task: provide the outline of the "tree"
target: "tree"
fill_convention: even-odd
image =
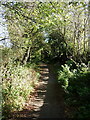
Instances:
[[[90,0],[88,3],[88,47],[90,53]]]
[[[8,8],[6,12],[6,18],[8,22],[8,29],[12,44],[12,48],[15,52],[18,51],[18,55],[16,53],[16,58],[19,57],[19,58],[21,62],[26,64],[28,61],[32,61],[32,59],[34,60],[36,56],[40,58],[41,54],[41,50],[43,54],[49,54],[44,56],[52,56],[52,59],[56,57],[60,58],[62,55],[67,58],[68,56],[72,56],[76,61],[76,59],[81,60],[81,55],[82,55],[85,50],[86,52],[87,45],[86,41],[88,40],[86,39],[87,33],[87,19],[85,15],[86,13],[87,15],[87,7],[86,9],[87,4],[84,2],[68,2],[70,3],[64,2],[57,2],[51,1],[53,2],[40,2],[22,3],[18,2],[14,3],[13,2],[9,3],[8,2],[4,4],[3,5]],[[47,38],[45,38],[44,34],[47,34]],[[47,47],[49,48],[47,51]]]

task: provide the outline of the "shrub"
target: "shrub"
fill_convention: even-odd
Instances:
[[[73,118],[90,118],[90,108],[87,106],[90,106],[90,98],[87,96],[90,96],[90,71],[88,71],[88,67],[83,63],[81,63],[80,65],[79,63],[78,70],[77,69],[73,69],[71,64],[67,65],[67,64],[61,66],[61,68],[58,72],[58,78],[59,84],[60,82],[63,88],[64,88],[65,94],[65,104],[73,111],[69,111],[69,115],[67,114],[69,117],[73,116]]]
[[[5,115],[9,113],[14,111],[21,110],[24,106],[27,99],[30,94],[34,89],[35,84],[37,84],[39,76],[39,73],[36,73],[33,69],[18,65],[19,66],[16,66],[12,64],[8,64],[6,68],[3,67],[2,72],[2,81],[3,79],[2,86],[3,102],[3,112]]]
[[[74,73],[70,71],[70,67],[66,64],[61,66],[62,68],[62,70],[59,70],[58,73],[58,82],[60,82],[63,88],[66,89],[68,86],[69,78],[71,78],[72,77]],[[74,71],[75,73],[75,70]]]

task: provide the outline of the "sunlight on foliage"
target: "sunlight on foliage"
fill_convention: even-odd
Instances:
[[[65,95],[65,105],[69,107],[69,111],[67,112],[67,116],[70,118],[89,118],[90,116],[90,107],[87,106],[90,106],[89,100],[90,102],[90,100],[88,96],[90,96],[90,86],[89,88],[90,80],[90,71],[88,71],[88,66],[83,63],[77,65],[77,68],[79,69],[74,69],[72,66],[72,61],[67,61],[68,64],[61,65],[61,69],[58,69],[58,81],[61,85],[63,89],[64,87]],[[70,109],[73,109],[73,111],[70,111]]]
[[[2,86],[3,102],[3,109],[4,111],[2,112],[7,113],[11,111],[22,110],[23,106],[24,108],[25,103],[31,92],[33,92],[35,84],[37,84],[38,83],[39,73],[36,73],[33,69],[21,66],[15,66],[11,64],[9,66],[8,64],[6,68],[2,67],[2,80],[3,78]]]
[[[58,73],[58,78],[59,82],[63,85],[61,86],[66,89],[68,87],[68,83],[69,77],[70,79],[73,75],[73,72],[70,71],[70,67],[66,64],[61,66],[63,70],[60,70]]]

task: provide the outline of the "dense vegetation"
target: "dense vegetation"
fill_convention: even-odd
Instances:
[[[90,94],[90,87],[89,89],[90,81],[90,72],[87,67],[84,63],[79,66],[80,67],[76,66],[78,67],[76,68],[71,67],[73,66],[73,62],[71,61],[67,61],[66,64],[63,65],[57,69],[56,70],[58,78],[59,85],[60,83],[64,91],[65,104],[66,108],[65,109],[66,115],[70,118],[89,118],[90,116],[90,106],[89,108],[90,104],[90,98],[88,97]],[[57,67],[56,65],[55,67]]]
[[[34,91],[34,86],[37,85],[39,76],[39,73],[36,73],[33,69],[25,67],[26,66],[17,66],[11,63],[6,66],[8,67],[2,68],[2,72],[1,70],[3,77],[2,82],[3,86],[2,89],[3,87],[2,91],[3,97],[3,115],[6,116],[10,116],[10,113],[17,110],[22,110],[22,109],[25,105],[25,103],[30,94],[30,93]]]
[[[65,92],[65,99],[66,113],[68,117],[77,118],[85,118],[90,117],[90,112],[89,108],[90,104],[89,101],[90,90],[89,86],[90,82],[90,71],[88,66],[90,65],[89,61],[90,61],[89,55],[90,53],[90,36],[89,38],[90,27],[89,23],[90,21],[90,17],[89,13],[90,9],[89,3],[85,2],[66,2],[28,2],[2,2],[0,3],[3,9],[5,9],[4,16],[6,20],[8,27],[9,36],[11,44],[10,48],[1,46],[0,48],[2,52],[1,60],[2,76],[2,83],[3,105],[3,112],[5,116],[10,112],[22,109],[30,93],[33,89],[38,80],[39,76],[37,69],[37,64],[42,61],[50,64],[53,63],[57,69],[55,69],[57,74],[58,82],[62,87]],[[5,40],[6,38],[0,40],[1,41]],[[58,93],[59,95],[59,90]]]

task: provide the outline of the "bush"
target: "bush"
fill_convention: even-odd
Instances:
[[[30,94],[34,89],[35,84],[37,84],[39,76],[39,73],[36,73],[33,69],[18,65],[19,66],[16,66],[12,64],[8,64],[6,68],[2,67],[2,80],[3,78],[2,86],[3,90],[2,88],[3,100],[3,111],[4,115],[5,115],[11,112],[19,110],[23,110],[22,109],[24,106],[27,99]]]
[[[70,99],[68,102],[65,103],[68,103],[68,105],[73,106],[77,109],[76,110],[74,113],[74,117],[79,118],[89,118],[90,116],[90,111],[88,106],[90,106],[90,98],[87,96],[90,96],[90,86],[89,88],[90,84],[90,72],[82,72],[78,75],[77,75],[70,80],[69,83],[68,88],[67,86],[68,96],[67,94],[65,99],[66,99],[67,102],[67,100],[69,97]]]
[[[90,71],[88,71],[88,67],[83,63],[78,65],[78,69],[74,69],[72,68],[72,64],[67,65],[67,64],[61,66],[61,69],[59,69],[58,74],[58,82],[62,84],[60,85],[64,88],[65,94],[65,102],[66,106],[67,106],[73,111],[69,111],[69,115],[68,115],[69,117],[73,116],[73,118],[89,118],[90,116],[90,108],[87,106],[90,106],[90,101],[89,103],[90,99],[89,97],[90,95]]]
[[[60,82],[63,88],[66,89],[68,86],[69,79],[74,75],[75,69],[72,73],[70,70],[70,67],[66,64],[61,66],[62,68],[62,70],[59,70],[58,73],[58,82]]]

